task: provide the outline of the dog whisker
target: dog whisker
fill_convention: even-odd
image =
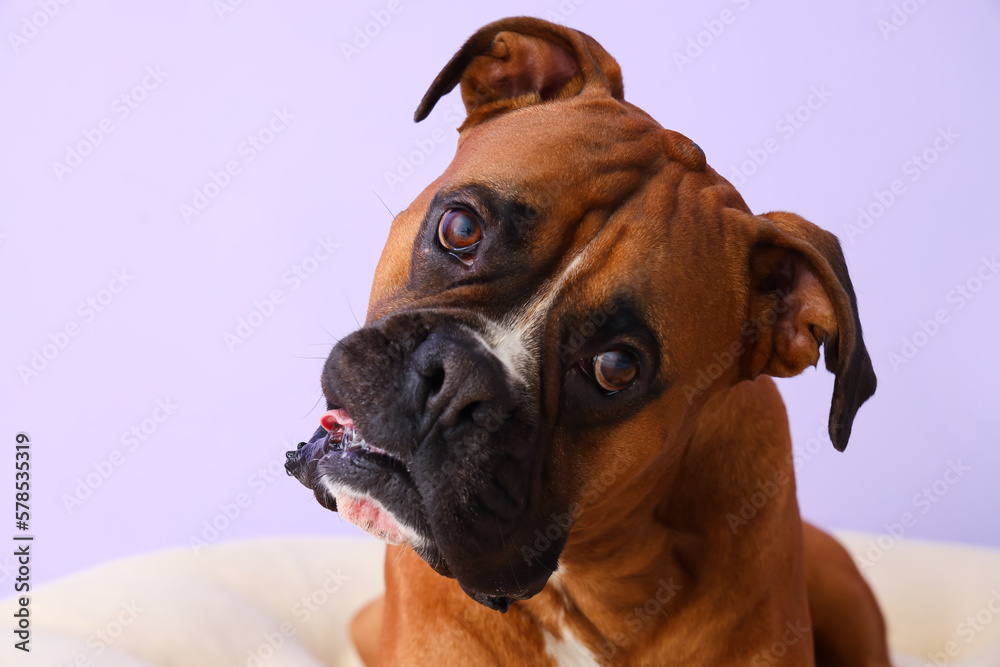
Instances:
[[[359,328],[362,327],[356,315],[353,310],[346,292],[345,290],[345,299],[347,303],[349,310],[354,318],[356,323]]]
[[[394,221],[396,216],[397,215],[392,213],[392,212],[382,199],[378,194],[377,192],[373,190],[373,194],[375,194],[375,195],[383,205],[392,217]]]

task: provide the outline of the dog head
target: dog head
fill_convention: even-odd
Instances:
[[[539,592],[554,571],[572,525],[586,517],[597,479],[603,480],[599,500],[611,502],[637,480],[677,461],[701,406],[714,393],[762,373],[790,377],[817,363],[824,345],[826,365],[836,376],[829,431],[838,450],[846,447],[856,409],[874,392],[875,378],[861,336],[855,297],[836,238],[792,213],[753,216],[735,189],[707,165],[701,148],[625,101],[619,65],[590,36],[532,18],[512,18],[488,25],[472,36],[436,79],[415,114],[421,121],[440,97],[460,83],[467,114],[452,164],[394,221],[376,273],[366,325],[336,344],[321,377],[329,410],[314,437],[289,454],[288,471],[313,490],[319,502],[387,542],[408,544],[439,573],[456,578],[467,594],[496,610]]]

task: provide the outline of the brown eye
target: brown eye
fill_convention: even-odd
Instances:
[[[611,350],[593,357],[593,376],[600,387],[608,392],[616,392],[628,388],[636,379],[638,372],[638,363],[634,355],[624,350]]]
[[[438,234],[441,245],[447,250],[458,253],[471,253],[482,237],[482,232],[478,220],[469,212],[459,209],[452,209],[445,212],[440,221]]]

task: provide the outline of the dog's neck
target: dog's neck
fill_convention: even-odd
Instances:
[[[754,641],[732,641],[738,634],[774,636],[773,629],[761,634],[761,624],[807,626],[809,621],[802,568],[801,525],[795,493],[790,443],[786,434],[786,414],[770,379],[741,384],[708,401],[679,461],[663,471],[642,476],[631,485],[626,506],[620,497],[592,508],[573,530],[556,574],[540,596],[521,605],[548,634],[599,637],[602,655],[614,662],[635,651],[669,650],[671,656],[682,656],[686,646],[713,644],[689,641],[692,635],[718,634],[719,663],[701,653],[677,664],[724,664],[730,646],[754,647]],[[773,587],[799,586],[801,591],[786,598],[798,601],[771,618],[761,619],[759,611],[767,601],[774,602]],[[780,420],[780,428],[759,429],[760,420]],[[730,624],[723,626],[714,611],[725,606]],[[732,419],[734,409],[737,414],[753,414],[755,419]],[[714,488],[705,480],[717,480]]]

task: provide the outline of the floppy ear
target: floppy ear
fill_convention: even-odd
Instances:
[[[825,346],[825,367],[836,375],[829,422],[830,438],[839,451],[846,449],[856,411],[876,390],[876,378],[863,339],[856,298],[839,242],[835,236],[795,214],[775,212],[758,217],[761,222],[749,259],[750,300],[749,327],[744,332],[751,340],[748,374],[752,378],[762,373],[778,377],[790,377],[819,362],[819,345]]]
[[[623,99],[623,87],[619,65],[597,42],[584,33],[536,18],[516,17],[497,21],[482,28],[471,37],[438,75],[415,112],[415,121],[423,120],[441,97],[449,92],[460,82],[463,100],[468,116],[463,129],[509,109],[575,95],[587,88],[602,89],[616,99]]]

